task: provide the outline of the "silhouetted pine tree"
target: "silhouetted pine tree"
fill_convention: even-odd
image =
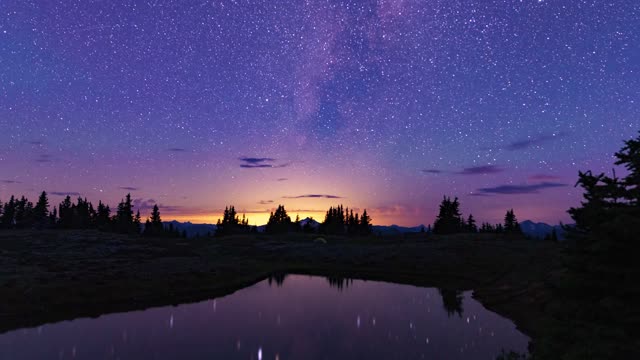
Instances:
[[[162,221],[160,214],[159,207],[156,205],[154,205],[151,214],[150,218],[145,222],[145,227],[143,233],[144,236],[162,236],[165,230]]]
[[[521,234],[522,232],[520,226],[514,213],[514,209],[509,209],[505,215],[504,222],[504,232],[508,233],[517,234]]]
[[[472,214],[470,214],[468,218],[466,223],[466,227],[468,232],[474,233],[478,232],[478,228],[477,227],[476,222]]]
[[[138,210],[134,218],[133,223],[134,229],[137,229],[138,233],[140,232],[141,228],[141,218],[140,211]]]
[[[30,228],[33,224],[33,203],[29,202],[25,196],[22,196],[20,200],[16,203],[15,218],[15,228]]]
[[[625,142],[625,146],[615,154],[616,160],[615,165],[623,165],[628,173],[623,179],[618,178],[614,172],[612,178],[603,174],[595,175],[590,171],[580,172],[577,184],[584,189],[583,200],[579,208],[572,208],[568,211],[575,222],[575,227],[565,227],[572,248],[574,273],[601,280],[597,282],[602,288],[586,290],[591,294],[624,293],[638,290],[637,281],[640,276],[640,263],[637,259],[640,247],[640,184],[640,137]]]
[[[243,213],[243,217],[242,222],[238,216],[234,206],[230,206],[225,208],[222,220],[218,219],[216,232],[216,236],[222,236],[241,233],[247,233],[250,229],[248,224],[248,220]]]
[[[293,224],[293,231],[296,232],[302,232],[302,227],[301,222],[299,216],[300,215],[296,215],[296,218]]]
[[[457,196],[453,201],[448,197],[445,196],[440,204],[439,213],[434,224],[433,232],[437,234],[450,234],[462,232],[464,229],[464,221],[459,209],[459,202]]]
[[[109,206],[102,203],[100,200],[99,203],[96,214],[94,223],[96,227],[100,230],[104,231],[108,231],[112,229],[111,222],[111,217],[110,210]]]
[[[336,207],[330,207],[326,214],[323,222],[320,227],[320,232],[326,234],[343,235],[347,229],[347,218],[343,207],[344,206],[340,205]]]
[[[271,213],[269,220],[266,226],[266,232],[271,234],[284,233],[291,231],[292,225],[291,219],[288,215],[283,205],[279,205],[275,212],[276,213]]]
[[[360,219],[359,228],[359,235],[363,236],[367,236],[371,234],[372,232],[372,225],[371,220],[372,220],[368,215],[366,209],[364,209],[363,213]]]
[[[12,195],[10,198],[9,202],[5,203],[4,205],[1,222],[3,228],[10,229],[15,227],[15,218],[16,204],[15,197]]]
[[[38,201],[35,206],[33,210],[34,225],[39,229],[41,229],[49,226],[49,209],[48,211],[49,204],[46,192],[44,190],[39,197]]]
[[[66,229],[70,229],[73,224],[73,213],[72,204],[70,196],[66,196],[64,200],[60,203],[58,207],[59,211],[58,210],[59,218],[59,224],[60,228]]]
[[[133,208],[132,202],[130,194],[127,194],[124,200],[121,201],[118,206],[115,219],[115,227],[116,231],[120,233],[133,234],[139,234],[140,230],[134,223],[134,219]]]

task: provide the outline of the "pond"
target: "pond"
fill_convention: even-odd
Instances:
[[[504,349],[525,353],[529,339],[517,330],[512,322],[489,311],[471,297],[471,292],[416,287],[389,283],[298,275],[273,277],[224,297],[198,303],[164,307],[125,313],[105,315],[95,319],[78,319],[0,334],[0,359],[268,359],[272,360],[301,359],[494,359]]]

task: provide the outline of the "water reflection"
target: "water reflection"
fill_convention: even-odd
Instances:
[[[443,306],[449,317],[457,314],[462,318],[463,310],[463,303],[464,297],[462,291],[450,289],[443,288],[439,288],[438,291],[442,298]]]
[[[346,278],[333,276],[328,276],[326,278],[330,286],[337,289],[341,291],[346,288],[347,288],[353,283],[353,279]]]
[[[411,286],[337,278],[325,278],[280,274],[228,296],[200,303],[103,316],[97,319],[82,319],[16,331],[0,335],[0,359],[279,359],[413,359],[428,358],[465,359],[471,358],[494,359],[502,348],[525,352],[528,339],[517,331],[512,323],[488,311],[470,297],[470,293],[452,290],[419,288]]]

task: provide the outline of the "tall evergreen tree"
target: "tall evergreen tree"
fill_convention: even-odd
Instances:
[[[466,225],[467,231],[474,233],[478,232],[478,228],[477,227],[476,222],[472,214],[470,214],[467,220]]]
[[[594,175],[591,171],[579,172],[579,179],[577,183],[584,191],[581,206],[568,211],[575,222],[575,227],[565,227],[568,238],[572,244],[575,274],[585,274],[586,278],[593,277],[604,280],[601,284],[604,289],[593,289],[589,291],[604,294],[615,287],[617,293],[625,289],[637,289],[637,276],[640,272],[640,267],[637,256],[640,251],[639,231],[640,225],[640,135],[635,139],[625,141],[625,146],[615,154],[615,164],[624,166],[628,173],[622,180],[614,174],[610,177],[604,174]]]
[[[132,232],[134,233],[138,233],[139,235],[141,228],[141,217],[139,209],[136,213],[136,214],[133,221],[133,227]]]
[[[364,209],[363,213],[360,219],[360,222],[359,226],[360,230],[360,235],[365,236],[369,236],[372,232],[372,228],[371,219],[367,213],[366,209]]]
[[[519,224],[516,217],[513,209],[509,209],[505,215],[504,222],[504,232],[514,234],[521,234],[522,232]]]
[[[440,204],[439,213],[434,223],[433,232],[437,234],[450,234],[462,232],[464,229],[462,216],[459,209],[459,201],[457,197],[452,201],[449,197],[445,196]]]
[[[222,236],[241,233],[247,233],[251,230],[248,224],[248,220],[243,213],[242,221],[238,216],[234,206],[229,206],[225,208],[222,220],[218,219],[216,231],[216,236]]]
[[[109,206],[104,204],[100,200],[97,210],[95,220],[95,225],[99,230],[106,231],[111,229],[111,212]]]
[[[150,218],[146,221],[144,230],[143,234],[146,236],[159,236],[163,235],[165,229],[164,228],[161,217],[158,205],[157,204],[153,207]]]
[[[38,201],[35,206],[33,212],[34,223],[37,228],[42,228],[46,227],[49,223],[49,209],[48,211],[49,203],[47,194],[44,190],[40,195]]]
[[[58,209],[59,219],[59,223],[60,227],[64,229],[68,229],[72,228],[73,224],[73,219],[74,215],[72,206],[73,206],[70,196],[66,196],[64,200],[60,203]]]
[[[4,205],[2,217],[2,226],[5,228],[15,228],[15,218],[16,204],[15,197],[12,195],[10,198],[9,202],[5,203]]]
[[[20,200],[17,201],[15,211],[15,228],[30,228],[33,224],[33,204],[23,195]]]
[[[284,205],[279,205],[275,212],[276,213],[272,213],[266,226],[266,232],[271,234],[284,233],[291,231],[292,226],[292,222],[285,209]]]
[[[118,206],[116,217],[115,221],[116,231],[120,233],[138,233],[140,229],[136,229],[134,222],[133,206],[130,194],[127,194],[124,200],[122,200]]]

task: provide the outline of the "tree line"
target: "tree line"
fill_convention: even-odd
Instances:
[[[85,198],[78,197],[74,204],[70,196],[66,196],[58,206],[53,206],[51,210],[47,193],[43,191],[40,195],[35,205],[24,196],[18,198],[13,196],[4,204],[0,200],[0,229],[95,229],[107,232],[158,237],[170,237],[187,236],[181,233],[170,224],[166,227],[162,222],[158,206],[154,205],[149,219],[142,226],[140,210],[134,213],[131,195],[127,194],[125,198],[121,200],[113,214],[109,206],[100,201],[96,207]]]
[[[298,233],[315,233],[333,235],[366,236],[370,235],[372,231],[371,219],[366,210],[363,211],[362,216],[340,205],[335,207],[330,207],[326,213],[324,221],[316,228],[312,226],[313,218],[309,218],[304,225],[298,215],[293,222],[283,205],[278,205],[275,211],[271,212],[264,231],[269,234]],[[248,226],[248,220],[243,213],[241,220],[233,205],[225,207],[223,218],[217,220],[216,229],[216,236],[223,236],[235,234],[250,233],[258,233],[257,226]]]
[[[445,196],[442,201],[439,207],[439,212],[434,223],[433,230],[429,226],[429,230],[436,234],[474,233],[502,233],[507,234],[522,235],[522,231],[513,209],[507,210],[503,223],[493,225],[487,222],[483,223],[478,227],[475,219],[471,213],[465,220],[460,210],[460,203],[457,197],[452,200],[450,197]]]

